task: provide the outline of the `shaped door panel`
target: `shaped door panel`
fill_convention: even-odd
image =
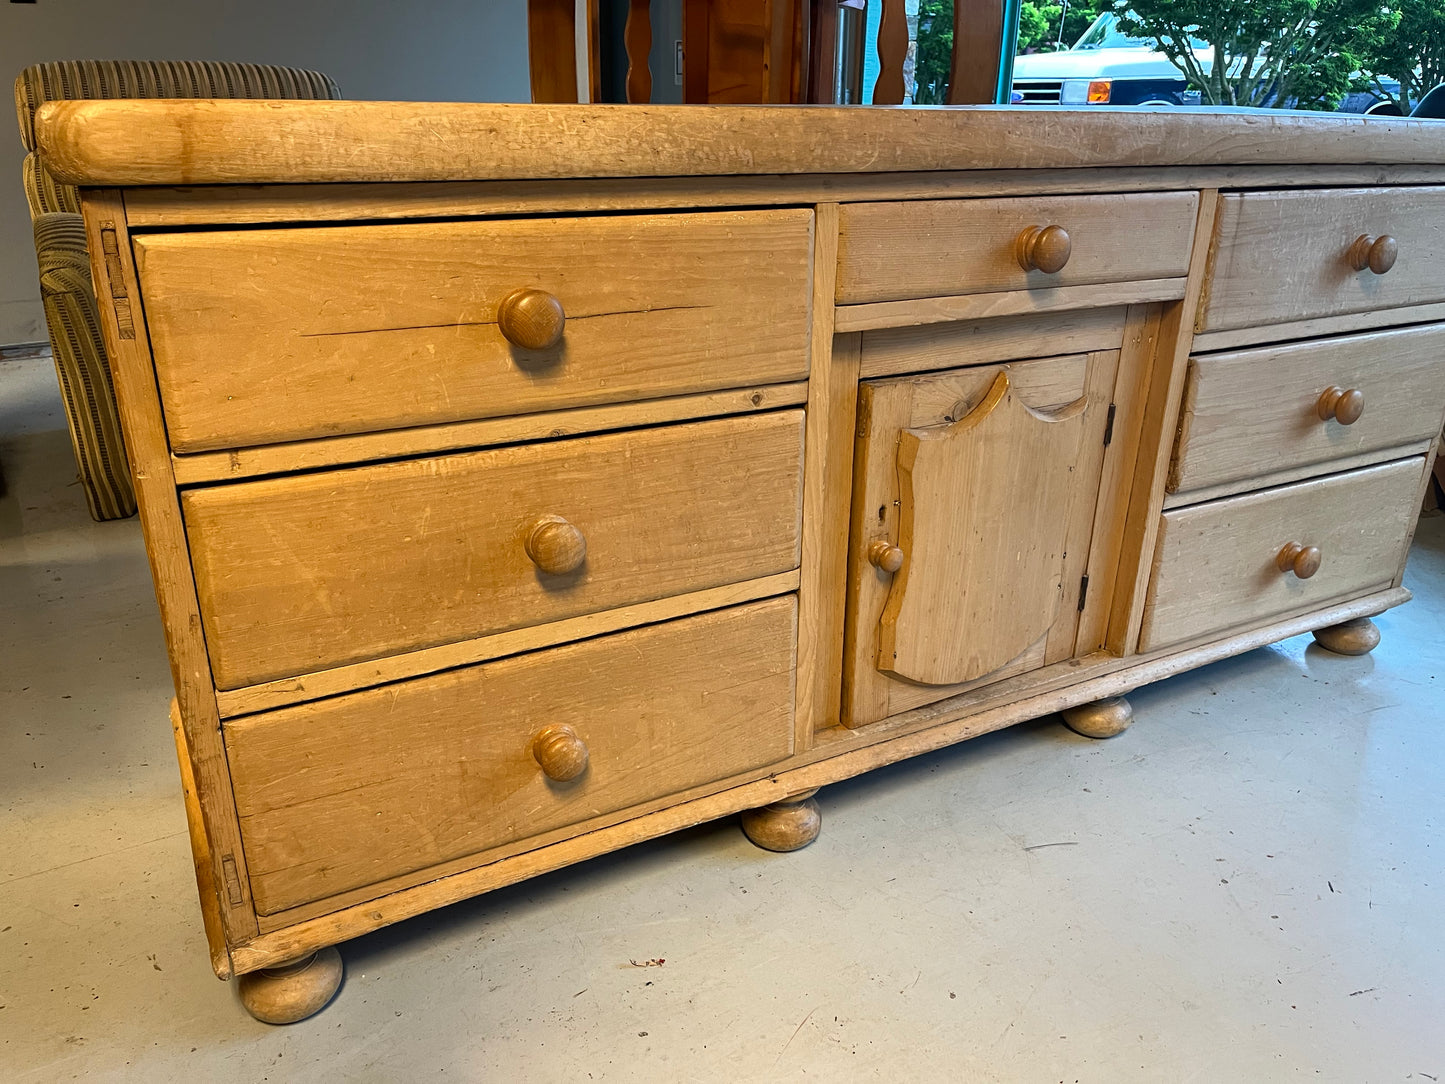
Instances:
[[[1097,352],[869,382],[860,389],[845,656],[844,723],[854,727],[1073,656],[1080,582],[1087,563],[1104,450],[1104,432],[1119,359],[1118,351]]]
[[[898,446],[902,566],[895,578],[879,625],[878,670],[923,684],[946,685],[974,681],[1014,660],[1045,639],[1064,608],[1063,559],[1068,543],[1068,521],[1058,513],[1068,506],[1076,464],[1086,436],[1088,399],[1084,395],[1052,413],[1025,407],[1005,371],[999,371],[982,402],[953,424],[902,431]]]

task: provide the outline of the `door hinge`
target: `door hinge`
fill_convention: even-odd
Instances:
[[[1111,402],[1108,408],[1103,443],[1106,448],[1110,445],[1112,438],[1116,413],[1116,404]]]
[[[1090,577],[1086,574],[1081,577],[1078,601],[1078,609],[1081,613],[1085,609],[1085,605]]]

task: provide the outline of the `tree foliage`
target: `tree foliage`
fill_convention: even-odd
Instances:
[[[1152,40],[1201,92],[1205,104],[1305,108],[1333,108],[1350,86],[1353,73],[1367,69],[1371,44],[1394,38],[1400,15],[1389,0],[1112,0],[1124,32]],[[1201,58],[1191,38],[1213,47],[1213,60]],[[1440,0],[1419,0],[1423,4],[1439,4]]]
[[[941,104],[945,102],[950,75],[954,24],[954,0],[920,0],[915,69],[916,88],[913,101],[918,104]]]
[[[1083,33],[1100,13],[1111,8],[1112,0],[1072,0],[1068,3],[1051,3],[1046,0],[1023,0],[1020,13],[1020,25],[1017,49],[1019,53],[1034,51],[1049,51],[1060,47],[1069,48]]]
[[[1052,35],[1050,13],[1053,9],[1052,5],[1034,3],[1030,0],[1025,0],[1021,5],[1017,49],[1021,53],[1038,50],[1050,46],[1055,40]]]
[[[1368,73],[1367,85],[1382,97],[1393,102],[1405,115],[1427,93],[1445,80],[1445,3],[1440,0],[1395,0],[1391,5],[1398,13],[1398,23],[1393,31],[1369,38],[1364,44],[1362,70]],[[1400,83],[1398,94],[1384,83],[1385,78]]]
[[[1150,41],[1186,76],[1205,104],[1332,109],[1351,87],[1371,89],[1406,113],[1427,91],[1445,80],[1445,0],[1077,0],[1071,3],[1022,0],[1017,51],[1047,50],[1074,42],[1102,10],[1116,12],[1123,33]],[[954,0],[920,0],[915,101],[925,104],[945,101],[951,63]]]

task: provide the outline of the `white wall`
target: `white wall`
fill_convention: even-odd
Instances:
[[[249,61],[319,69],[334,77],[346,98],[437,101],[527,101],[529,97],[525,0],[200,0],[39,0],[34,4],[0,3],[0,76],[9,81],[31,62],[64,59],[188,59]],[[0,345],[45,340],[30,223],[19,175],[24,151],[13,120],[7,137],[0,134]]]

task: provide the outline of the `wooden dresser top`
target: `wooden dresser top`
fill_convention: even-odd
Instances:
[[[1445,167],[1445,122],[1276,111],[1126,108],[730,106],[548,105],[334,101],[58,101],[44,105],[35,118],[40,155],[53,177],[72,184],[108,186],[511,180],[568,178],[681,177],[1114,167],[1360,165]]]

